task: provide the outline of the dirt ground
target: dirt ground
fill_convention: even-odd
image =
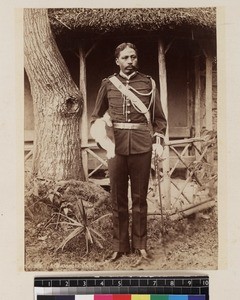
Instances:
[[[148,250],[152,257],[151,261],[139,261],[137,254],[130,254],[113,263],[105,262],[111,251],[111,212],[108,197],[106,201],[98,210],[93,212],[91,204],[86,211],[91,220],[88,224],[92,229],[101,234],[104,240],[99,238],[100,244],[90,240],[89,253],[86,253],[86,241],[84,235],[78,235],[66,244],[63,250],[57,249],[64,239],[73,229],[73,227],[56,218],[46,202],[41,204],[38,202],[35,206],[35,211],[31,210],[31,214],[37,212],[41,211],[39,218],[30,218],[27,210],[26,212],[25,227],[25,271],[75,271],[132,270],[204,270],[217,269],[218,248],[217,212],[216,207],[212,208],[200,213],[192,215],[187,218],[175,221],[165,220],[165,233],[163,238],[161,234],[161,220],[159,216],[148,216]],[[94,215],[102,216],[98,221],[94,221]],[[101,189],[97,192],[93,192],[101,195]],[[104,198],[108,194],[104,190]]]

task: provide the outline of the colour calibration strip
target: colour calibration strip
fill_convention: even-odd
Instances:
[[[152,295],[118,295],[114,294],[112,295],[108,294],[104,295],[103,294],[99,295],[63,295],[61,296],[41,295],[37,297],[37,300],[206,300],[205,295]]]
[[[38,277],[34,279],[34,286],[35,300],[120,300],[201,300],[209,300],[209,276],[178,276],[174,277],[170,276],[165,277],[155,276],[148,276],[139,277],[135,276],[131,277],[103,277],[97,276],[95,277],[49,277]]]

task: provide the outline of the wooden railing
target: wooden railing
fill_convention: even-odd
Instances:
[[[165,211],[171,211],[172,219],[179,215],[179,213],[186,214],[192,213],[192,211],[209,207],[214,205],[214,200],[209,197],[198,197],[198,200],[194,193],[189,193],[189,186],[194,186],[195,190],[204,190],[204,183],[200,175],[201,173],[201,165],[212,163],[208,157],[212,157],[211,144],[211,139],[206,144],[206,138],[187,138],[185,139],[171,140],[164,145],[169,148],[170,157],[164,157],[163,160],[171,160],[170,166],[168,171],[163,173],[162,162],[160,165],[159,172],[161,180],[161,185],[162,197]],[[100,168],[107,168],[107,160],[96,153],[96,149],[98,149],[97,144],[92,142],[82,146],[82,153],[89,158],[91,157],[98,162],[92,170],[88,173],[87,180],[91,179]],[[175,172],[179,169],[185,169],[185,179],[180,181],[175,178]],[[157,193],[156,182],[151,178],[149,186],[149,190],[155,190],[155,195]],[[27,149],[25,157],[25,162],[32,157],[32,149]],[[166,188],[165,183],[167,180],[167,187],[170,180],[170,190],[165,194]],[[170,194],[170,200],[165,198]],[[160,198],[158,194],[158,199]]]

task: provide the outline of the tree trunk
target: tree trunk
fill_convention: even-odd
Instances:
[[[47,9],[24,9],[24,50],[25,68],[30,82],[34,111],[35,135],[33,159],[33,175],[41,178],[55,180],[66,180],[70,179],[83,180],[81,156],[80,125],[80,119],[82,111],[82,97],[76,85],[72,79],[57,46],[52,34],[49,23]]]

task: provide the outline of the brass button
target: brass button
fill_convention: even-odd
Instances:
[[[131,119],[128,119],[128,122],[131,122]]]
[[[130,112],[131,111],[127,111],[128,115]]]

